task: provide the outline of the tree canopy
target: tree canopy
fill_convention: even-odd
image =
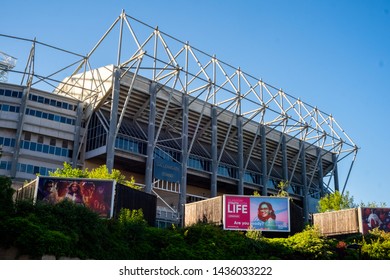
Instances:
[[[338,191],[333,192],[335,193],[328,194],[323,197],[319,200],[318,207],[318,211],[321,213],[329,211],[335,211],[343,209],[347,209],[356,207],[353,196],[350,197],[348,190],[345,194],[342,194]]]
[[[114,168],[110,174],[106,165],[102,165],[96,168],[90,170],[86,169],[73,168],[69,163],[65,162],[64,161],[63,168],[58,168],[53,172],[49,172],[49,176],[55,177],[76,178],[84,178],[107,179],[111,179],[116,180],[116,182],[133,188],[137,188],[135,185],[135,181],[132,176],[129,181],[119,170],[115,169]]]

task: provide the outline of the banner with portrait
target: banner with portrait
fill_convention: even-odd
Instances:
[[[267,231],[290,232],[290,214],[289,199],[285,197],[252,196],[235,195],[224,195],[223,204],[223,219],[224,229],[229,230],[252,230]]]
[[[76,204],[84,206],[89,208],[104,218],[110,218],[113,216],[113,212],[115,180],[92,179],[86,178],[65,178],[53,177],[39,176],[37,182],[35,197],[35,201],[40,201],[52,204],[55,204],[64,200],[70,201]]]
[[[390,232],[390,208],[374,207],[361,207],[359,212],[360,220],[360,232],[363,234],[367,234],[371,230],[377,228],[386,232]]]

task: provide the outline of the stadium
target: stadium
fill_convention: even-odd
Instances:
[[[264,196],[277,195],[279,182],[288,183],[287,191],[294,202],[303,209],[304,221],[308,221],[311,213],[315,213],[318,200],[326,194],[336,191],[344,192],[358,151],[357,146],[331,115],[223,61],[215,55],[211,55],[142,22],[128,15],[123,11],[86,55],[70,51],[35,40],[0,34],[1,45],[6,46],[10,40],[19,42],[26,51],[26,65],[19,65],[13,54],[0,53],[0,125],[1,129],[0,142],[2,149],[0,161],[0,175],[10,176],[16,189],[21,187],[25,181],[36,178],[36,174],[47,175],[69,161],[73,167],[91,168],[106,164],[109,170],[118,169],[128,177],[133,177],[143,191],[157,196],[157,226],[173,223],[182,224],[185,204],[227,194],[252,195],[255,191]],[[46,61],[50,54],[58,60]],[[343,166],[343,174],[339,174],[339,166]],[[107,42],[115,41],[115,46]]]

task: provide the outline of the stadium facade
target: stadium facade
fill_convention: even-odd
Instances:
[[[86,56],[36,41],[2,34],[0,39],[4,47],[12,40],[22,44],[29,43],[25,68],[4,69],[10,79],[21,82],[0,82],[0,144],[2,148],[0,175],[12,176],[16,189],[27,180],[34,179],[37,173],[45,175],[69,161],[74,167],[91,168],[104,164],[110,169],[117,169],[127,176],[132,176],[145,192],[156,194],[158,198],[157,217],[162,227],[164,223],[181,223],[183,207],[187,203],[226,194],[252,195],[255,191],[266,196],[277,194],[279,182],[288,182],[287,190],[292,199],[304,209],[306,222],[315,210],[318,199],[326,194],[338,190],[344,192],[358,149],[332,116],[224,62],[193,47],[135,19],[122,12],[98,42]],[[51,53],[57,53],[46,74],[37,67],[37,52],[43,60]],[[115,37],[115,47],[109,52],[110,42],[110,37]],[[343,177],[339,173],[339,164],[345,165]],[[56,62],[61,65],[54,69]]]

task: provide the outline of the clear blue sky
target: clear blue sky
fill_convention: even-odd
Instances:
[[[194,1],[174,0],[155,1],[149,0],[135,1],[131,0],[91,1],[70,0],[66,1],[31,1],[11,0],[1,4],[2,13],[0,33],[37,40],[83,54],[88,52],[124,9],[127,14],[161,30],[210,54],[216,54],[219,58],[272,85],[334,116],[337,121],[360,148],[347,188],[357,202],[385,202],[390,208],[390,181],[387,177],[390,173],[390,118],[389,114],[390,100],[390,1],[380,0],[282,0],[224,1],[198,0]],[[1,50],[18,58],[28,56],[10,45],[0,43]],[[344,175],[348,170],[340,170]]]

